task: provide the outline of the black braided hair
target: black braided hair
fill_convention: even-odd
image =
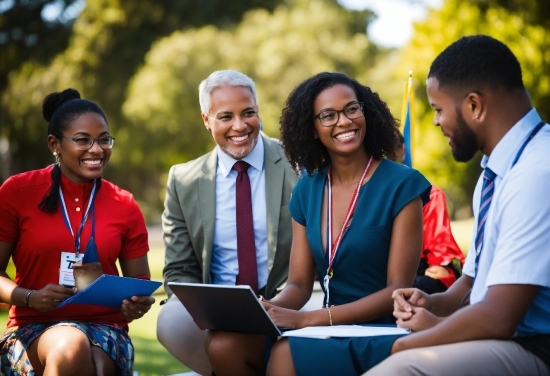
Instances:
[[[99,114],[107,122],[105,114],[101,108],[95,103],[81,98],[77,90],[69,88],[61,92],[55,92],[46,96],[43,102],[43,117],[48,123],[48,135],[52,135],[60,140],[63,136],[62,131],[68,128],[73,121],[78,117],[83,114],[91,112]],[[59,165],[55,164],[51,172],[52,184],[38,206],[41,211],[48,213],[54,213],[57,209],[59,198],[59,189],[61,178],[61,171]],[[101,179],[98,179],[98,189],[101,183]]]

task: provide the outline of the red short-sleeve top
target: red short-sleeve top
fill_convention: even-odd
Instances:
[[[15,175],[6,180],[0,188],[0,242],[16,243],[12,256],[16,270],[15,283],[25,288],[39,290],[49,283],[58,284],[61,252],[75,252],[74,238],[64,222],[61,206],[53,213],[45,213],[37,207],[52,185],[52,166],[39,170],[31,171]],[[148,248],[147,232],[143,215],[132,195],[128,192],[103,179],[94,201],[95,241],[104,274],[119,275],[116,263],[117,259],[129,259],[141,257],[147,254]],[[70,304],[61,308],[41,313],[31,308],[22,306],[11,306],[7,327],[23,326],[31,323],[68,320],[119,325],[127,329],[127,324],[118,309],[96,306]],[[73,232],[76,234],[86,210],[93,183],[76,184],[61,176],[61,186]],[[90,236],[92,219],[90,215],[83,229],[81,239],[81,252],[84,253]]]

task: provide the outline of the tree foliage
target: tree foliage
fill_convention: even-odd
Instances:
[[[547,105],[550,100],[550,33],[548,29],[538,24],[531,24],[520,14],[509,11],[501,7],[489,7],[481,9],[475,4],[458,0],[447,0],[440,10],[431,10],[425,20],[415,25],[413,38],[403,51],[398,71],[403,72],[413,69],[416,86],[416,106],[419,122],[415,137],[416,141],[414,147],[416,160],[415,167],[421,170],[432,182],[445,190],[454,213],[463,207],[462,215],[471,215],[470,203],[474,187],[480,172],[479,162],[480,156],[466,164],[456,163],[452,158],[449,147],[442,136],[439,128],[434,126],[432,121],[434,114],[427,101],[425,79],[432,61],[442,50],[454,41],[465,35],[484,34],[497,38],[509,46],[518,58],[522,67],[524,83],[530,93],[534,105],[544,119],[550,119],[550,109]]]
[[[523,19],[526,23],[543,27],[550,30],[550,1],[546,0],[468,0],[471,4],[478,7],[482,13],[485,13],[491,9],[497,7],[503,8],[509,12],[515,14]]]
[[[235,69],[246,73],[255,81],[259,99],[259,107],[264,129],[270,136],[279,136],[278,121],[284,100],[295,86],[307,77],[324,70],[346,72],[354,77],[363,74],[376,52],[375,47],[368,41],[365,31],[371,13],[347,11],[330,2],[299,0],[290,7],[280,6],[272,13],[265,10],[254,10],[247,13],[239,25],[230,29],[221,29],[209,26],[194,30],[178,31],[156,43],[146,57],[146,62],[132,80],[123,110],[130,122],[128,136],[134,146],[130,158],[130,164],[148,172],[149,191],[163,197],[163,191],[159,188],[164,186],[168,169],[172,164],[186,161],[199,156],[212,149],[214,145],[211,135],[206,130],[201,119],[198,98],[198,84],[216,69]]]
[[[200,117],[197,88],[200,81],[216,69],[237,69],[250,75],[257,82],[260,110],[265,132],[278,136],[278,121],[283,102],[295,85],[311,75],[324,70],[345,72],[378,91],[396,116],[400,116],[403,84],[409,70],[414,70],[419,126],[416,132],[415,164],[431,181],[446,190],[453,213],[468,205],[479,169],[477,162],[458,164],[452,160],[449,148],[439,130],[431,124],[432,112],[427,103],[424,82],[430,63],[441,50],[462,35],[485,33],[496,37],[510,46],[522,64],[525,82],[543,118],[550,119],[550,109],[543,104],[550,103],[549,0],[446,0],[441,10],[431,10],[426,20],[417,24],[413,38],[402,51],[383,50],[370,43],[365,33],[366,27],[373,18],[373,13],[344,10],[336,0],[242,0],[230,2],[219,0],[86,0],[86,6],[73,23],[70,18],[47,21],[42,16],[42,9],[51,4],[61,4],[61,10],[84,0],[0,0],[0,181],[10,174],[43,166],[54,160],[45,146],[46,125],[41,115],[41,102],[46,94],[69,87],[77,88],[84,97],[98,102],[105,110],[117,142],[106,177],[135,193],[149,219],[156,219],[161,203],[166,173],[170,165],[189,160],[212,149],[213,142]],[[12,164],[11,169],[4,158],[7,138]]]
[[[220,0],[203,1],[199,0],[87,0],[85,8],[75,21],[69,41],[60,37],[45,33],[46,39],[41,45],[49,54],[42,59],[37,59],[39,50],[31,48],[29,54],[21,48],[2,48],[3,53],[11,53],[18,58],[5,67],[5,78],[10,76],[9,85],[4,91],[0,86],[2,101],[0,108],[0,140],[9,140],[9,160],[4,153],[0,153],[0,162],[5,166],[11,160],[11,169],[0,171],[2,180],[12,173],[40,167],[51,161],[44,146],[46,127],[40,113],[42,100],[47,93],[69,87],[77,88],[84,97],[98,102],[106,112],[111,124],[117,129],[123,129],[126,121],[120,113],[129,80],[135,73],[153,42],[177,29],[186,28],[207,24],[226,26],[238,21],[247,9],[261,6],[271,9],[282,0],[241,0],[229,7]],[[42,9],[47,5],[59,1],[26,1],[20,0],[11,8],[0,14],[0,22],[6,22],[8,16],[13,29],[28,27],[28,35],[38,29],[43,31],[46,27],[31,26],[45,21],[41,18]],[[126,188],[138,185],[132,171],[116,167],[107,170],[107,176]],[[74,2],[66,0],[63,4],[67,6]],[[117,147],[126,146],[117,142]]]
[[[74,19],[68,18],[67,14],[78,0],[15,0],[10,2],[3,0],[0,4],[0,93],[5,89],[9,72],[19,67],[25,62],[30,60],[45,64],[49,62],[55,55],[63,51],[67,46],[71,32]],[[60,16],[56,19],[50,20],[43,18],[43,13],[46,7],[58,6]]]
[[[88,0],[86,7],[75,22],[68,48],[47,66],[30,60],[10,75],[10,83],[1,103],[8,113],[4,135],[9,137],[14,166],[12,172],[37,168],[53,161],[44,145],[46,125],[41,116],[41,101],[47,93],[69,87],[77,88],[84,97],[97,101],[106,112],[113,132],[117,139],[116,149],[105,176],[133,192],[147,211],[159,209],[159,191],[165,180],[160,175],[166,172],[169,165],[195,157],[212,147],[211,139],[202,126],[197,99],[197,83],[215,69],[230,67],[244,71],[256,79],[263,77],[258,83],[266,131],[276,135],[278,117],[282,103],[294,85],[309,75],[323,69],[340,70],[353,74],[367,58],[364,51],[375,48],[366,41],[365,29],[372,13],[344,11],[335,0],[319,0],[309,4],[305,0],[290,1],[273,12],[263,8],[250,12],[238,26],[231,22],[241,17],[245,8],[260,5],[270,7],[281,0],[262,1],[248,0],[231,7],[222,7],[222,1],[140,1],[138,6],[132,0]],[[157,39],[145,63],[143,57]],[[198,29],[191,28],[204,23],[213,25]],[[162,39],[175,28],[181,29],[172,35]],[[140,74],[132,78],[141,65]],[[122,114],[123,103],[127,117]]]

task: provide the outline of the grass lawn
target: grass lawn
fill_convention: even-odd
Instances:
[[[134,371],[138,371],[140,376],[153,375],[168,375],[188,371],[188,369],[172,357],[156,339],[156,321],[161,307],[158,302],[166,298],[163,287],[160,287],[154,295],[156,302],[148,313],[142,318],[130,324],[130,333],[135,349],[135,358]],[[152,241],[151,248],[148,256],[152,279],[162,281],[162,270],[164,263],[164,247],[159,243],[157,238],[157,241]],[[466,255],[472,235],[473,218],[468,220],[456,221],[451,224],[453,233],[458,244]],[[0,327],[5,327],[7,320],[7,311],[0,311]],[[7,270],[10,277],[15,275],[13,265],[10,263]]]
[[[130,335],[135,348],[135,356],[134,371],[138,371],[140,376],[149,375],[166,375],[184,372],[189,370],[169,354],[165,348],[159,343],[156,337],[156,321],[161,307],[158,303],[167,297],[162,286],[154,294],[156,301],[149,312],[142,318],[130,323]],[[162,270],[164,263],[164,247],[159,245],[152,245],[148,255],[149,262],[152,278],[154,280],[162,281]]]
[[[168,353],[164,347],[159,343],[156,337],[156,321],[161,307],[158,302],[167,297],[162,286],[154,294],[156,301],[149,312],[142,318],[130,323],[130,335],[135,348],[135,356],[134,371],[138,371],[140,376],[167,375],[189,371],[189,369],[180,363]],[[162,269],[164,262],[164,247],[157,245],[152,246],[148,256],[152,277],[155,280],[162,281]],[[0,328],[4,328],[8,319],[8,312],[0,309]],[[10,276],[14,276],[15,272],[13,266],[10,261],[7,271]]]

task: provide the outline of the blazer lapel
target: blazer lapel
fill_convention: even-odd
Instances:
[[[202,168],[202,174],[199,178],[198,191],[199,202],[201,214],[202,224],[204,231],[204,244],[202,252],[203,282],[209,284],[210,266],[214,233],[215,209],[215,195],[217,159],[217,148],[215,148],[206,160]]]
[[[282,190],[284,179],[284,169],[283,165],[279,163],[281,156],[275,146],[275,142],[262,134],[264,145],[264,160],[265,172],[267,223],[268,259],[268,270],[271,271],[273,264],[277,247],[278,227],[280,214]]]

